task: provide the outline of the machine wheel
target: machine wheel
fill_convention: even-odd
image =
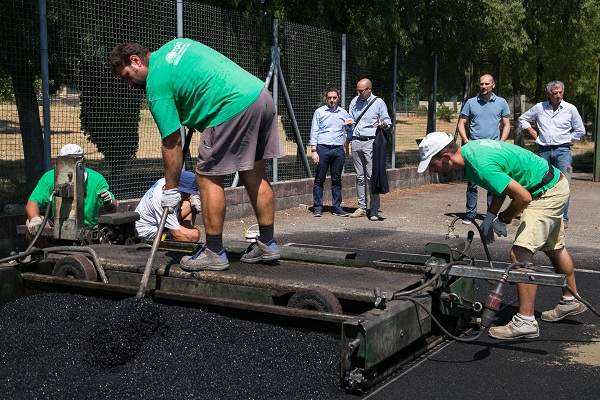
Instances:
[[[86,256],[79,254],[72,254],[67,256],[66,256],[57,261],[52,271],[53,276],[72,278],[74,279],[92,281],[97,281],[97,273],[93,263]]]
[[[315,288],[313,289],[307,289],[296,292],[288,301],[287,306],[293,308],[297,308],[322,312],[337,313],[342,313],[342,307],[338,299],[328,290],[319,288]]]

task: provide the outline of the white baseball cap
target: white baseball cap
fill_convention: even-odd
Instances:
[[[80,146],[76,144],[71,143],[63,146],[60,151],[58,155],[61,156],[67,156],[71,155],[76,156],[84,156],[84,152],[82,148]]]
[[[418,166],[417,172],[422,173],[426,171],[432,158],[450,143],[452,142],[453,138],[448,134],[444,132],[431,132],[419,143],[419,150],[420,162]]]

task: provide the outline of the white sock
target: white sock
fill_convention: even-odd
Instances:
[[[574,301],[575,299],[575,297],[571,295],[565,296],[567,295],[563,295],[561,298],[561,300],[567,302]]]
[[[535,321],[535,317],[534,315],[528,316],[523,315],[519,313],[516,313],[517,317],[525,321],[531,322]]]

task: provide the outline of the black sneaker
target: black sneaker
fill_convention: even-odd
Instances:
[[[314,217],[321,217],[322,215],[322,211],[319,209],[314,209],[313,214]]]
[[[332,210],[332,214],[335,216],[343,217],[347,217],[350,215],[346,212],[340,207],[341,208],[335,208]]]

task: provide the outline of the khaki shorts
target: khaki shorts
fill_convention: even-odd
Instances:
[[[538,198],[533,200],[521,214],[520,222],[513,245],[522,247],[534,252],[540,250],[544,251],[557,250],[565,247],[564,236],[563,213],[570,193],[568,180],[562,176],[555,186],[550,189]]]
[[[272,97],[268,90],[263,89],[258,98],[244,111],[230,120],[214,127],[205,129],[202,133],[198,149],[198,157],[195,171],[200,175],[222,176],[240,171],[252,170],[256,161],[266,159],[278,158],[281,154],[275,109]]]

